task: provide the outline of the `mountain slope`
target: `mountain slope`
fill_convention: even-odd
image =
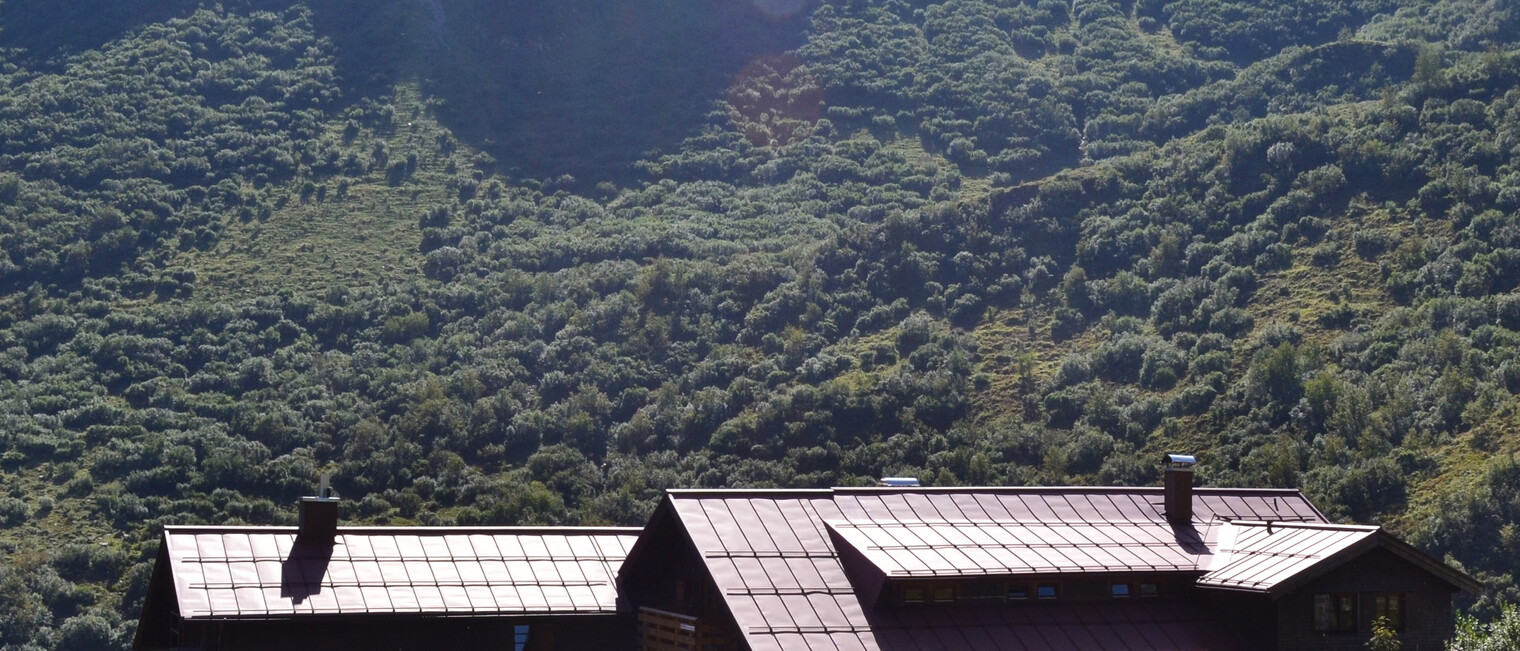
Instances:
[[[1507,5],[1459,1],[1294,3],[825,2],[798,14],[785,3],[716,3],[709,14],[671,4],[619,23],[623,3],[576,3],[536,18],[553,28],[593,14],[569,33],[498,28],[528,8],[459,2],[375,4],[391,23],[271,2],[172,12],[131,29],[83,26],[77,43],[18,29],[44,5],[8,0],[0,90],[0,471],[10,492],[0,500],[0,645],[96,648],[128,641],[162,523],[284,522],[320,471],[334,470],[348,521],[414,523],[641,523],[666,486],[857,485],[884,475],[915,474],[932,483],[1150,483],[1158,452],[1198,452],[1208,484],[1300,486],[1333,518],[1380,522],[1490,582],[1478,613],[1515,599],[1517,416],[1520,283],[1519,51]],[[709,44],[714,65],[653,105],[635,97],[530,124],[581,99],[617,97],[620,82],[686,73],[692,61],[619,32],[605,50],[568,55],[602,33],[681,12],[674,34],[736,31],[735,43]],[[566,159],[598,138],[583,125],[612,109],[632,131],[583,164]],[[612,52],[640,52],[636,75],[594,68]],[[544,104],[519,84],[577,79]],[[522,143],[536,130],[574,135],[545,151]],[[481,60],[526,43],[543,51],[509,62]]]

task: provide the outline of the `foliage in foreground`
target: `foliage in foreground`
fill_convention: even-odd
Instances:
[[[1481,623],[1473,617],[1464,617],[1459,620],[1457,635],[1447,646],[1448,651],[1509,651],[1520,648],[1520,609],[1512,604],[1503,608],[1499,617],[1492,621]]]

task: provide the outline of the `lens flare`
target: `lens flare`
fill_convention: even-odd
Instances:
[[[808,0],[752,0],[757,8],[771,18],[775,19],[795,16],[805,8]]]

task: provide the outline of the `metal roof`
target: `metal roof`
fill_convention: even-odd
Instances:
[[[889,577],[1070,572],[1182,570],[1198,572],[1207,568],[1217,531],[1227,520],[1264,519],[1322,522],[1326,519],[1298,491],[1196,488],[1192,531],[1177,530],[1165,520],[1161,488],[863,488],[795,491],[669,491],[669,504],[706,566],[747,644],[756,651],[789,649],[1006,648],[1199,648],[1202,636],[1187,616],[1157,615],[1150,605],[1123,609],[1125,622],[1107,624],[1102,613],[1089,618],[1072,607],[1000,609],[926,609],[917,613],[868,609],[852,584],[830,532]],[[1123,642],[1095,643],[1090,634]],[[1057,631],[1062,624],[1080,623],[1076,630]],[[974,615],[982,623],[949,621]],[[1050,621],[1028,618],[1048,612]]]
[[[181,618],[278,618],[334,614],[476,614],[605,613],[616,612],[615,571],[635,543],[639,528],[423,528],[339,528],[333,547],[296,544],[296,527],[170,527],[165,527],[164,542]]]
[[[1201,544],[1181,545],[1170,532],[1148,524],[1120,523],[1075,526],[984,522],[904,523],[880,524],[825,521],[830,529],[890,578],[950,576],[1007,575],[1134,571],[1138,568],[1153,571],[1195,571],[1209,550]]]
[[[1460,589],[1475,591],[1479,585],[1470,578],[1449,568],[1395,538],[1379,527],[1309,523],[1242,522],[1231,523],[1222,528],[1216,560],[1211,570],[1196,581],[1202,587],[1264,593],[1275,596],[1292,586],[1320,575],[1362,550],[1375,545],[1384,547],[1409,561],[1421,566]]]

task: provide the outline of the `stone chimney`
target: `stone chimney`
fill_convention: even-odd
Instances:
[[[1164,509],[1168,522],[1175,527],[1189,527],[1192,519],[1192,500],[1195,457],[1190,455],[1169,454],[1163,459],[1164,467]]]
[[[303,497],[299,503],[297,543],[314,545],[331,546],[335,541],[338,518],[338,498],[333,496],[329,483],[330,474],[324,474],[321,479],[321,484],[317,497]]]

